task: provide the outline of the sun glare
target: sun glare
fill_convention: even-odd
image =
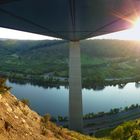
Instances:
[[[132,34],[131,35],[133,36],[131,37],[137,40],[140,40],[140,18],[136,20],[133,27],[132,27],[131,32]]]
[[[140,30],[140,18],[135,21],[133,29],[136,30]]]

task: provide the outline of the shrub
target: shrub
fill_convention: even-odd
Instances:
[[[140,130],[139,122],[137,121],[128,121],[114,129],[111,133],[111,136],[113,140],[129,140],[127,139],[134,140],[140,140],[140,132],[139,128]]]
[[[124,131],[123,126],[118,126],[118,127],[114,129],[111,133],[111,138],[114,140],[124,140]]]
[[[30,104],[29,99],[21,99],[21,102],[25,105],[30,106]]]
[[[0,94],[4,93],[11,89],[11,88],[6,86],[6,79],[4,78],[0,78]]]
[[[49,114],[47,114],[43,116],[42,121],[44,123],[48,123],[50,121],[51,117],[51,115]]]
[[[134,129],[133,134],[132,140],[140,140],[140,130],[135,130]]]

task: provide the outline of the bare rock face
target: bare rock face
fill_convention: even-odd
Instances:
[[[97,139],[87,136],[83,135],[79,133],[73,131],[69,131],[68,129],[56,126],[55,124],[44,118],[40,116],[35,112],[30,109],[27,105],[20,101],[8,91],[6,93],[0,94],[0,140],[95,140]]]
[[[42,135],[41,125],[42,125],[41,121],[41,117],[36,113],[33,110],[32,112],[28,106],[21,102],[15,97],[8,92],[7,93],[1,94],[0,95],[0,140],[46,140],[46,138],[51,140],[56,139],[53,134],[51,139],[51,136],[50,138],[45,135]]]

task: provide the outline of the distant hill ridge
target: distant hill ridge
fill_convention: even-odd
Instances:
[[[127,55],[131,56],[138,55],[139,55],[140,51],[140,41],[132,41],[114,40],[83,40],[85,41],[81,41],[81,51],[86,54],[95,57],[123,57]],[[63,51],[65,46],[67,48],[68,48],[68,41],[62,40],[50,40],[34,41],[16,40],[0,40],[0,49],[5,49],[5,51],[9,51],[17,53],[19,51],[30,51],[35,50],[39,51],[39,49],[45,49],[46,51],[43,53],[45,53],[50,50],[47,50],[47,47],[53,47],[54,51],[55,50],[57,46],[60,53],[62,49]],[[68,51],[68,49],[64,49],[66,50],[64,51]],[[23,52],[23,54],[25,53],[27,52]],[[62,46],[64,47],[60,47],[61,46]],[[68,52],[67,53],[68,55]]]

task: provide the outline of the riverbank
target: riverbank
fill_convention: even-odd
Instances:
[[[14,73],[12,74],[8,72],[0,72],[0,77],[4,77],[9,79],[10,82],[19,83],[17,84],[22,84],[31,83],[33,85],[38,85],[46,88],[49,87],[55,87],[64,86],[68,87],[68,77],[60,77],[52,76],[51,74],[39,75],[27,75],[20,73]],[[105,88],[105,86],[112,86],[119,85],[120,88],[123,88],[126,84],[130,82],[134,82],[139,83],[140,79],[140,76],[134,76],[134,77],[116,78],[110,78],[102,79],[98,79],[98,81],[96,81],[96,79],[91,82],[83,78],[82,81],[82,88],[92,89],[97,90],[101,90]]]

